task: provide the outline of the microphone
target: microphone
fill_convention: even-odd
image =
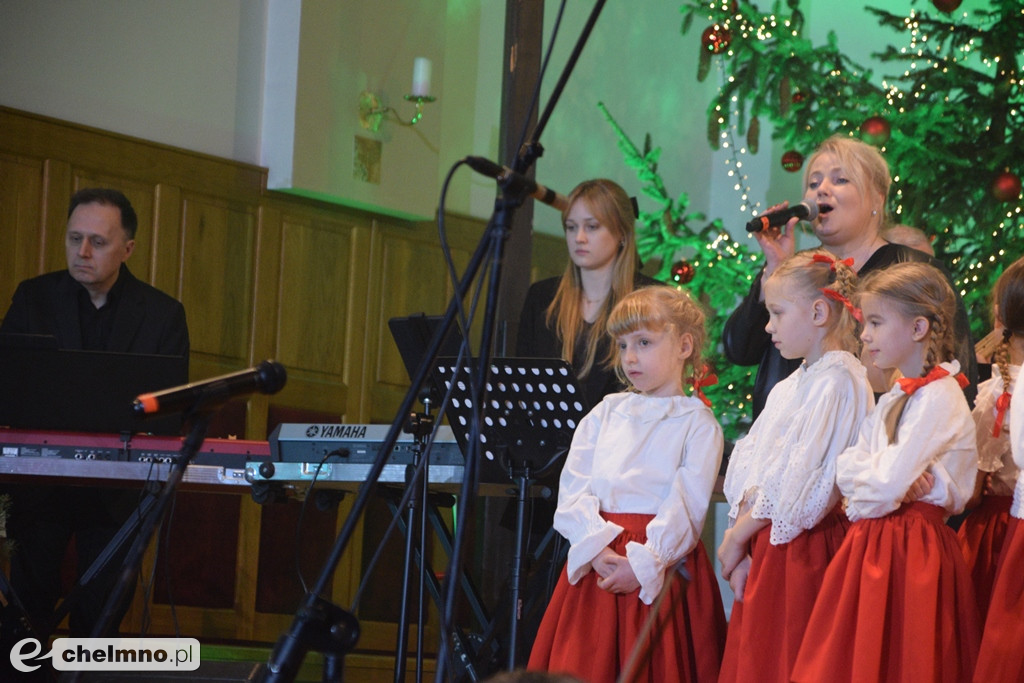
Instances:
[[[748,232],[759,232],[770,227],[776,227],[784,225],[793,217],[810,221],[815,219],[818,215],[818,207],[816,203],[805,201],[781,210],[757,217],[747,223],[746,228]]]
[[[133,404],[133,409],[136,415],[150,415],[160,413],[173,413],[191,409],[206,402],[220,403],[230,398],[258,391],[267,394],[277,393],[285,384],[287,376],[284,366],[272,360],[265,360],[255,367],[229,374],[156,392],[138,395]]]
[[[562,212],[568,208],[568,201],[566,197],[518,173],[507,167],[500,165],[485,158],[476,156],[467,156],[464,160],[472,169],[483,175],[496,179],[504,190],[512,194],[528,195]]]

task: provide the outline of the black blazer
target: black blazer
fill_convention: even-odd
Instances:
[[[125,280],[106,351],[183,356],[187,359],[190,347],[184,308],[178,300],[135,278],[123,264],[118,277]],[[55,336],[61,349],[82,349],[82,341],[78,315],[78,294],[80,286],[66,270],[46,274],[20,282],[13,296],[11,305],[0,326],[0,333],[42,334]]]

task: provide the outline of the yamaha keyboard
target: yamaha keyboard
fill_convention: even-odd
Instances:
[[[275,428],[269,438],[271,456],[274,461],[290,463],[318,463],[331,454],[331,462],[366,464],[375,462],[391,426],[382,424],[282,423]],[[431,450],[430,465],[463,465],[463,457],[450,427],[442,425],[438,429]],[[390,463],[403,465],[412,463],[414,459],[415,439],[409,433],[400,433],[391,454],[388,459]]]
[[[271,461],[247,463],[246,476],[253,485],[276,482],[297,486],[310,484],[315,477],[317,485],[352,489],[366,480],[390,429],[391,425],[302,423],[284,423],[277,426],[269,437]],[[429,483],[435,487],[456,489],[461,484],[463,476],[463,457],[450,427],[440,426],[430,451]],[[405,484],[407,465],[414,463],[416,443],[412,435],[400,433],[377,482],[387,484]]]

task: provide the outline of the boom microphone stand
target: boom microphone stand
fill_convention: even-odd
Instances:
[[[165,514],[189,465],[204,442],[211,414],[232,396],[256,391],[271,394],[280,390],[286,382],[286,372],[283,366],[272,361],[265,361],[256,368],[212,379],[205,382],[187,385],[141,396],[136,401],[135,411],[140,414],[158,412],[161,400],[172,413],[182,405],[188,405],[184,415],[190,426],[188,434],[183,440],[179,455],[173,462],[166,480],[157,497],[139,523],[139,529],[125,558],[121,573],[92,632],[92,637],[99,638],[105,633],[114,620],[114,616],[134,582],[147,546]],[[79,680],[82,671],[74,671],[62,678],[73,683]]]
[[[293,682],[307,652],[311,649],[327,654],[331,667],[340,666],[339,660],[353,647],[358,638],[358,622],[352,614],[332,604],[323,597],[328,591],[334,573],[376,486],[404,423],[405,418],[412,410],[419,388],[425,384],[437,358],[445,335],[451,327],[461,303],[461,293],[467,291],[486,259],[490,259],[491,267],[480,354],[471,391],[476,405],[482,406],[491,344],[493,340],[504,242],[507,238],[512,213],[526,197],[525,188],[503,188],[495,203],[495,210],[484,237],[471,257],[460,283],[446,310],[441,325],[436,329],[408,391],[399,408],[365,481],[360,487],[349,513],[315,583],[302,602],[289,629],[280,636],[259,679],[269,682]],[[473,420],[470,444],[466,459],[460,499],[468,503],[459,509],[458,533],[453,548],[450,568],[446,575],[447,595],[441,623],[449,624],[452,615],[457,571],[469,510],[477,484],[480,424],[478,413]],[[535,131],[533,143],[523,149],[536,149],[536,142],[560,94],[605,1],[597,0],[582,34]],[[442,627],[437,669],[438,681],[443,677],[447,644],[446,630]],[[519,173],[525,172],[529,162],[517,161],[515,170]],[[328,672],[325,667],[324,676],[341,676],[340,667]]]

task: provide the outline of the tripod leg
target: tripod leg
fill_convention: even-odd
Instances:
[[[413,496],[404,512],[406,518],[405,527],[407,531],[404,535],[405,543],[403,565],[400,610],[398,627],[394,675],[394,683],[403,683],[405,679],[409,622],[408,608],[410,595],[410,582],[414,550],[414,536],[410,530],[415,528],[416,508],[415,496]]]
[[[519,623],[522,617],[522,569],[524,546],[526,504],[529,485],[529,473],[525,472],[519,477],[516,502],[515,543],[511,574],[511,610],[509,626],[509,641],[507,657],[507,667],[510,671],[516,668],[517,664],[519,637]]]
[[[80,593],[84,590],[86,585],[94,579],[129,540],[156,502],[157,495],[147,489],[136,511],[131,514],[108,544],[78,580],[67,597],[56,606],[53,624],[58,625],[75,603]]]

